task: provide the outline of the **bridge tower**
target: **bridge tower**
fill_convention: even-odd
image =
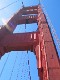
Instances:
[[[3,56],[6,52],[13,51],[18,51],[18,50],[20,51],[29,50],[35,53],[37,62],[38,75],[40,78],[40,80],[60,80],[60,64],[57,49],[56,51],[56,46],[55,46],[51,31],[50,30],[45,14],[44,14],[40,5],[35,5],[37,6],[24,7],[21,9],[8,20],[6,25],[2,25],[4,26],[0,29],[0,56]],[[37,23],[38,29],[34,32],[19,33],[15,33],[13,34],[14,29],[15,29],[18,24],[30,24],[33,23]]]

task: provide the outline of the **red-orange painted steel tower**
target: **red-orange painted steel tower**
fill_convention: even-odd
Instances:
[[[57,51],[55,46],[54,43],[51,32],[50,33],[49,25],[48,25],[46,17],[41,8],[40,5],[35,5],[37,6],[25,7],[24,7],[21,9],[13,16],[8,20],[7,24],[3,26],[0,30],[0,56],[1,56],[5,53],[10,51],[23,50],[21,51],[28,50],[29,50],[35,53],[37,61],[38,76],[40,77],[40,80],[60,80],[60,64]],[[37,31],[33,32],[21,33],[17,33],[13,34],[14,29],[15,29],[18,24],[30,24],[32,23],[37,23],[38,27]]]

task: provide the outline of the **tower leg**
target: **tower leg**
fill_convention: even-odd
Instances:
[[[54,42],[52,36],[52,32],[51,34],[50,29],[46,19],[46,17],[41,8],[42,7],[38,7],[38,29],[40,33],[39,36],[40,49],[41,59],[41,64],[43,68],[43,72],[42,77],[43,75],[43,80],[60,80],[60,64],[58,55]],[[39,74],[42,72],[39,70],[40,71]]]
[[[38,68],[38,72],[39,80],[43,80],[43,68]]]

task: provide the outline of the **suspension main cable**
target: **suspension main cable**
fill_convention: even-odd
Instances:
[[[51,31],[52,35],[55,40],[53,41],[57,40],[56,41],[55,45],[57,43],[58,48],[60,51],[60,40],[57,35],[56,31],[53,25],[52,24],[52,23],[44,7],[43,4],[40,4],[42,8],[44,13],[45,13],[47,20],[47,21],[49,25],[49,27]]]
[[[9,80],[11,80],[12,76],[15,66],[18,55],[18,54],[17,52],[16,56],[13,66],[11,73]]]
[[[0,78],[1,77],[5,67],[7,62],[10,55],[10,53],[9,53],[4,64],[0,74]]]
[[[2,8],[0,8],[0,10],[2,10],[14,4],[20,0],[17,0],[13,2]]]

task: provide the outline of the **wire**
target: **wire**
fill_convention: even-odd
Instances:
[[[14,4],[20,0],[17,0],[13,2],[2,8],[0,10],[2,10]]]
[[[4,64],[0,74],[0,78],[2,74],[7,62],[9,57],[10,53],[9,53]]]
[[[45,13],[49,26],[50,29],[53,37],[55,40],[54,39],[54,43],[56,39],[56,41],[55,46],[56,44],[56,42],[59,50],[60,50],[60,40],[57,35],[56,31],[53,25],[52,24],[52,23],[44,7],[42,3],[41,6],[43,10],[44,14]]]
[[[20,61],[19,65],[17,75],[16,80],[18,80],[19,75],[18,77],[19,73],[20,69],[19,71],[21,63]],[[21,56],[20,60],[22,61],[22,53]]]
[[[28,80],[26,76],[26,72],[27,72],[27,67],[24,66],[27,66],[25,63],[27,63],[27,61],[25,61],[27,57],[26,53],[25,55],[22,54],[22,58],[20,64],[19,64],[19,68],[18,69],[16,80],[18,80],[18,78],[20,76],[21,77],[20,80],[25,79],[25,80]],[[19,76],[19,71],[21,72]],[[20,71],[19,69],[21,69]],[[31,79],[29,78],[29,80]],[[22,65],[20,66],[20,65]],[[29,73],[28,74],[29,75]],[[24,56],[24,57],[23,57]],[[21,66],[22,66],[22,67]],[[25,71],[26,71],[26,72]]]
[[[29,52],[28,55],[28,61],[29,73],[30,80],[31,80],[31,78],[30,67],[29,55]]]
[[[25,55],[23,54],[24,57],[23,58],[24,61],[22,63],[22,70],[21,68],[22,72],[21,79],[25,79],[26,78],[25,75],[25,71],[24,73],[25,68],[24,70],[25,66],[25,62],[26,64],[25,59],[26,61],[25,57],[26,59],[26,53]]]
[[[11,73],[9,80],[11,80],[12,74],[13,73],[16,62],[18,54],[17,53],[13,66]]]

